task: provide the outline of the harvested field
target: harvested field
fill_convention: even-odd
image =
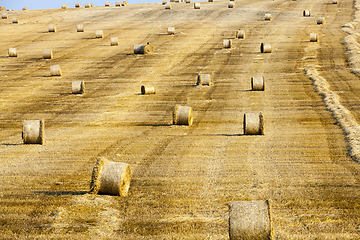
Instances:
[[[195,9],[193,4],[173,3],[169,11],[161,4],[130,4],[125,7],[102,7],[40,10],[10,11],[7,19],[1,19],[0,24],[4,38],[0,43],[0,166],[0,237],[7,239],[229,239],[229,203],[236,201],[270,201],[274,239],[360,239],[360,173],[358,133],[360,118],[360,83],[356,46],[358,39],[352,0],[342,0],[334,4],[329,0],[275,0],[236,0],[236,8],[228,9],[228,1],[201,2],[201,9]],[[95,163],[101,156],[112,162],[127,163],[131,168],[130,188],[126,197],[90,194],[91,175]],[[22,135],[23,120],[45,119],[46,127],[44,144],[23,144]],[[260,112],[264,114],[265,135],[243,135],[243,114]],[[193,122],[191,126],[173,124],[173,111],[176,104],[193,108]],[[266,81],[266,91],[251,91],[250,78],[263,75]],[[211,74],[211,87],[196,87],[197,73]],[[71,81],[86,81],[86,94],[71,94]],[[154,54],[134,54],[134,44],[154,46]],[[141,95],[140,86],[156,85],[156,94]],[[52,65],[61,65],[62,76],[51,77],[49,71]],[[272,54],[260,54],[260,43],[271,43]],[[43,59],[42,49],[51,49],[55,54],[53,59]],[[234,33],[239,29],[246,29],[246,39],[237,39]],[[109,47],[109,38],[118,35],[118,47]],[[316,31],[321,42],[309,42],[309,34]],[[222,39],[232,39],[232,48],[222,48]],[[18,57],[8,57],[8,48],[17,48]],[[170,26],[176,29],[176,35],[169,35],[163,30]],[[94,32],[103,29],[104,38],[95,38]],[[56,33],[48,33],[49,24],[57,25]],[[76,25],[84,25],[86,32],[77,33]],[[326,24],[316,24],[319,17],[326,17]],[[312,12],[310,17],[303,17],[304,8]],[[271,21],[264,21],[265,12],[272,15]],[[11,24],[15,16],[22,20],[17,24]]]

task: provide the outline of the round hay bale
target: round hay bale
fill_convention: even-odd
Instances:
[[[94,4],[91,4],[91,7],[94,7]]]
[[[223,40],[223,48],[231,48],[232,47],[232,43],[231,39],[225,39],[227,40]]]
[[[320,17],[319,19],[318,17],[317,24],[320,25],[324,25],[326,21],[324,17]]]
[[[80,8],[81,7],[81,3],[75,3],[75,8]]]
[[[91,3],[85,3],[85,8],[91,8],[92,7]]]
[[[175,0],[175,3],[180,3],[180,0]]]
[[[1,6],[0,9],[0,11],[6,11],[6,8],[3,6]]]
[[[162,0],[162,5],[164,5],[168,3],[167,0]]]
[[[22,10],[28,10],[28,7],[23,7]]]
[[[56,26],[54,25],[49,25],[48,30],[48,32],[56,32]]]
[[[213,0],[208,0],[208,2],[213,2]]]
[[[81,94],[85,93],[85,85],[84,81],[72,81],[72,93],[75,94]]]
[[[53,53],[51,49],[44,49],[43,52],[43,58],[46,59],[52,59],[53,57]]]
[[[185,0],[185,3],[191,3],[191,0]]]
[[[62,4],[61,7],[63,9],[68,9],[68,4]]]
[[[303,12],[303,16],[306,17],[310,17],[311,16],[310,11],[311,10],[304,10]]]
[[[271,21],[272,17],[271,14],[265,14],[265,21]]]
[[[186,125],[191,126],[193,122],[193,111],[191,107],[185,106],[176,105],[174,109],[173,116],[173,124],[176,125]]]
[[[194,9],[200,9],[200,3],[194,3]]]
[[[62,73],[60,65],[53,65],[51,66],[50,67],[50,72],[51,76],[62,76]]]
[[[154,52],[154,47],[149,43],[145,45],[138,45],[140,44],[134,45],[134,54],[153,54]]]
[[[77,32],[84,32],[84,26],[79,24],[77,26]]]
[[[235,2],[229,2],[228,7],[229,8],[235,8]]]
[[[332,4],[337,4],[337,0],[332,0]]]
[[[240,29],[236,31],[236,38],[245,39],[245,31],[244,30],[240,30]]]
[[[13,19],[12,17],[12,23],[15,24],[19,24],[19,20],[18,17],[14,17]]]
[[[145,85],[141,86],[141,92],[143,95],[154,94],[155,94],[156,90],[155,91],[155,86],[149,85]]]
[[[119,44],[119,42],[118,37],[112,37],[111,36],[110,41],[111,46],[118,46]]]
[[[267,240],[272,239],[270,209],[268,200],[264,201],[239,201],[231,202],[229,206],[229,230],[230,240],[236,240],[240,239],[245,240]]]
[[[136,44],[135,46],[134,44],[134,54],[144,54],[144,46],[140,44]]]
[[[168,31],[168,35],[174,35],[175,33],[175,27],[169,27],[167,33]]]
[[[94,168],[93,168],[90,186],[90,192],[93,194],[101,194],[116,195],[124,197],[128,196],[128,191],[130,186],[131,176],[131,169],[129,165],[124,163],[116,162],[111,162],[104,158],[99,158],[95,164]]]
[[[105,2],[105,7],[110,7],[110,2]]]
[[[263,116],[261,112],[259,113],[245,113],[244,116],[243,124],[244,126],[244,135],[264,135],[264,127]]]
[[[198,74],[197,83],[197,85],[205,85],[210,86],[211,84],[211,75],[209,74]]]
[[[264,91],[265,87],[264,77],[263,79],[262,75],[261,77],[252,77],[251,79],[251,83],[252,91]]]
[[[271,53],[272,49],[271,48],[271,44],[269,43],[261,43],[260,49],[261,51],[261,53]]]
[[[4,12],[3,14],[2,12],[2,19],[8,19],[8,13]]]
[[[8,51],[8,56],[11,57],[17,57],[17,49],[15,48],[9,48]]]
[[[119,1],[115,3],[116,8],[117,7],[121,7],[122,4],[121,1]]]
[[[44,125],[44,120],[25,120],[23,123],[22,137],[24,145],[25,144],[44,144],[45,136]]]
[[[172,8],[170,3],[166,3],[165,5],[165,9],[168,10],[172,9]]]
[[[310,42],[317,42],[318,40],[318,34],[316,33],[310,33]]]
[[[103,30],[96,30],[96,38],[103,38]]]
[[[127,6],[128,5],[128,1],[123,1],[122,4],[122,6]]]

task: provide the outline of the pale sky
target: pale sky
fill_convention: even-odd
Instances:
[[[84,7],[85,3],[92,3],[96,6],[104,6],[106,1],[110,1],[109,0],[88,0],[84,2],[77,0],[22,0],[0,0],[0,6],[4,6],[7,10],[8,9],[22,10],[23,7],[28,7],[29,10],[40,9],[61,8],[62,3],[63,4],[68,4],[68,7],[74,7],[76,2],[77,3],[81,3],[81,6]],[[146,2],[147,3],[160,3],[163,1],[161,0],[128,0],[129,5],[130,4],[137,4]],[[115,5],[115,2],[119,0],[114,0],[109,2],[112,4],[110,5]],[[170,0],[168,0],[169,3]]]

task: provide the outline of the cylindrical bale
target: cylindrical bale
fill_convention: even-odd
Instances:
[[[115,3],[116,8],[117,7],[121,7],[122,4],[121,1],[119,1]]]
[[[318,17],[317,24],[318,24],[321,25],[319,24],[324,25],[326,21],[324,17],[320,17],[319,19]]]
[[[28,7],[23,7],[22,10],[28,10]]]
[[[85,91],[85,85],[84,81],[72,81],[72,93],[75,94],[83,94]]]
[[[194,3],[194,9],[200,9],[200,3]]]
[[[122,6],[127,6],[128,5],[128,1],[123,1],[122,4]]]
[[[77,32],[84,32],[84,26],[79,24],[77,26]]]
[[[50,67],[50,72],[51,76],[62,76],[62,73],[60,65],[53,65],[51,66]]]
[[[251,83],[252,91],[264,91],[265,87],[265,85],[264,78],[259,76],[260,77],[252,77],[251,79]]]
[[[110,2],[105,2],[105,7],[110,7]]]
[[[45,127],[44,120],[25,120],[23,123],[22,137],[24,145],[25,144],[44,144],[45,137],[45,133],[44,129]]]
[[[261,53],[271,53],[272,50],[271,45],[270,43],[261,43],[260,49],[261,51]]]
[[[166,3],[165,5],[165,9],[170,10],[168,9],[172,9],[171,4],[170,3]]]
[[[244,116],[243,124],[244,130],[244,135],[263,135],[264,133],[264,127],[263,116],[261,112],[259,113],[245,113]]]
[[[265,14],[265,20],[267,21],[271,21],[272,17],[271,14]]]
[[[2,13],[2,19],[8,19],[8,13],[4,12],[6,13]]]
[[[111,37],[110,40],[110,45],[113,46],[118,46],[119,44],[119,42],[118,37]]]
[[[63,9],[68,9],[68,4],[62,4],[61,7]]]
[[[75,3],[75,8],[80,8],[81,7],[81,3]]]
[[[85,3],[85,8],[91,8],[92,7],[91,3]]]
[[[53,53],[51,49],[44,49],[43,52],[43,58],[46,59],[52,59],[53,57]]]
[[[149,43],[145,45],[138,45],[140,44],[134,45],[134,54],[153,54],[154,52],[154,47]]]
[[[8,56],[11,57],[17,57],[17,49],[15,48],[9,48],[8,51]]]
[[[164,5],[168,3],[168,1],[166,0],[162,0],[162,5]]]
[[[170,0],[170,2],[175,2],[175,0]]]
[[[169,35],[174,35],[175,33],[175,27],[169,27],[167,32],[168,32]]]
[[[176,125],[186,125],[191,126],[193,122],[193,111],[191,107],[185,106],[176,105],[174,109],[173,116],[173,124]]]
[[[134,54],[144,54],[144,45],[139,44],[135,44],[137,45],[134,45]]]
[[[191,0],[185,0],[185,3],[191,3]]]
[[[180,3],[180,0],[175,0],[175,3]]]
[[[155,86],[149,85],[145,85],[141,86],[141,93],[144,95],[151,94],[155,94],[156,90],[155,91]]]
[[[332,4],[337,4],[337,0],[332,0]]]
[[[245,31],[244,30],[240,30],[240,29],[236,31],[236,38],[245,39]]]
[[[96,38],[103,38],[103,31],[101,30],[96,30]]]
[[[317,42],[318,40],[318,34],[316,33],[310,33],[310,42]]]
[[[229,206],[229,230],[230,240],[267,240],[272,239],[271,228],[271,222],[269,202],[268,200],[264,201],[241,201],[231,202]]]
[[[0,11],[6,11],[6,8],[4,6],[0,6]]]
[[[310,11],[311,10],[304,10],[303,12],[303,16],[306,17],[310,17],[311,16]]]
[[[104,158],[99,158],[95,164],[92,172],[92,176],[90,186],[90,192],[94,194],[101,194],[116,195],[124,197],[128,196],[128,191],[130,186],[131,176],[131,169],[129,165],[124,163],[116,162],[111,162]]]
[[[209,74],[198,74],[197,83],[197,85],[205,85],[210,86],[211,84],[211,75]]]
[[[232,47],[232,43],[231,39],[225,39],[227,40],[223,40],[223,48],[231,48]]]
[[[18,17],[14,17],[13,19],[12,17],[12,23],[15,24],[19,24],[19,20]]]
[[[48,30],[48,32],[56,32],[56,26],[54,25],[49,25]]]
[[[229,8],[235,8],[235,2],[229,2],[228,7]]]
[[[208,2],[213,2],[213,0],[208,0]]]
[[[94,7],[94,4],[92,2],[91,7]]]

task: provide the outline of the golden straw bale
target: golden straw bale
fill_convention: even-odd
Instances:
[[[244,30],[240,30],[240,29],[236,31],[236,38],[245,39],[245,31]]]
[[[77,27],[77,32],[84,32],[84,26],[80,24],[78,24]]]
[[[110,45],[113,46],[118,46],[119,44],[119,42],[118,37],[111,37],[110,40]]]
[[[267,21],[271,21],[272,19],[272,18],[271,14],[265,14],[265,18],[263,18]]]
[[[44,124],[44,120],[25,120],[23,123],[22,137],[24,145],[25,144],[44,144],[45,138]]]
[[[318,42],[318,34],[316,33],[310,33],[310,42]]]
[[[261,51],[261,53],[271,53],[272,51],[271,44],[269,43],[261,43],[260,49]]]
[[[85,93],[85,82],[83,81],[72,81],[72,93],[75,94],[81,94]]]
[[[194,3],[194,9],[200,9],[200,3]]]
[[[18,17],[14,17],[13,19],[12,17],[12,23],[15,24],[19,24],[19,20]]]
[[[156,90],[155,91],[155,86],[151,85],[145,85],[141,86],[141,92],[143,95],[154,94],[155,94]]]
[[[227,40],[223,40],[223,48],[231,48],[232,46],[232,40],[230,39],[225,39]]]
[[[228,7],[229,8],[235,8],[235,2],[229,2]]]
[[[49,25],[48,30],[48,32],[56,32],[56,30],[57,30],[55,25]]]
[[[53,53],[51,49],[44,49],[43,52],[43,58],[46,59],[52,59],[53,57]]]
[[[186,125],[191,126],[193,122],[193,111],[191,107],[185,106],[176,105],[173,112],[173,124],[176,125]]]
[[[96,37],[97,38],[103,38],[103,31],[101,30],[96,30],[96,35],[95,33]]]
[[[211,75],[209,74],[198,74],[197,83],[197,85],[204,85],[211,86]]]
[[[11,57],[17,57],[17,49],[15,48],[9,48],[8,51],[8,56]]]
[[[264,135],[264,122],[262,113],[261,112],[259,113],[245,113],[244,116],[243,124],[244,130],[244,135]]]
[[[50,72],[51,76],[62,76],[62,73],[60,65],[53,65],[51,66],[50,67]]]
[[[310,11],[311,10],[304,10],[303,12],[303,16],[306,17],[310,17],[311,16]]]
[[[320,25],[324,25],[326,21],[324,17],[320,17],[319,19],[318,17],[317,24]]]
[[[81,7],[81,3],[75,3],[75,8],[80,8]]]
[[[252,77],[251,80],[252,91],[264,91],[265,89],[265,82],[263,77],[262,76],[260,77]]]
[[[61,7],[63,9],[68,9],[68,4],[62,4]]]

